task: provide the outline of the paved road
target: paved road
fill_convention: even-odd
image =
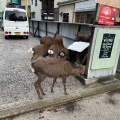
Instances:
[[[37,111],[29,113],[15,117],[13,117],[10,119],[4,119],[7,120],[120,120],[120,90],[116,90],[116,91],[108,93],[106,93],[92,97],[86,98],[76,102],[67,104],[63,106],[55,107],[53,107]]]

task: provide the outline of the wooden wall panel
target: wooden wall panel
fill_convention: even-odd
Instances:
[[[120,8],[120,0],[93,0],[97,3],[104,4],[105,5],[112,6],[118,8]]]

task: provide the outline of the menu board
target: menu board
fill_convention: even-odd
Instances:
[[[110,58],[111,56],[113,46],[116,34],[110,34],[107,33],[103,34],[102,42],[99,55],[99,58]]]

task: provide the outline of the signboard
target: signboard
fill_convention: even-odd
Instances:
[[[117,54],[119,54],[120,37],[120,29],[118,28],[114,28],[110,27],[112,28],[106,27],[108,28],[102,28],[99,27],[95,28],[95,31],[93,41],[94,41],[93,44],[92,49],[93,49],[92,51],[93,53],[91,57],[92,57],[91,63],[92,62],[91,68],[92,70],[99,69],[103,69],[107,68],[107,69],[111,68],[110,69],[116,65],[116,60]]]
[[[111,56],[112,49],[113,47],[114,41],[116,34],[110,34],[106,33],[104,34],[103,35],[102,42],[100,51],[99,56],[99,58],[110,58]]]
[[[12,0],[12,3],[14,3],[18,4],[18,0]]]
[[[14,5],[14,8],[20,8],[20,6],[18,5]]]
[[[102,24],[107,25],[114,26],[114,21],[103,19],[98,19],[98,24]]]
[[[117,8],[120,8],[120,0],[93,0],[97,3],[98,3],[109,6]]]
[[[98,19],[98,24],[112,25],[114,25],[115,19],[116,19],[116,15],[118,11],[118,9],[116,8],[106,6],[102,5],[101,5]]]

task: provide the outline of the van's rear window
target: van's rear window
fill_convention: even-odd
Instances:
[[[27,21],[27,17],[25,12],[15,11],[6,11],[5,14],[5,19],[11,21]]]

